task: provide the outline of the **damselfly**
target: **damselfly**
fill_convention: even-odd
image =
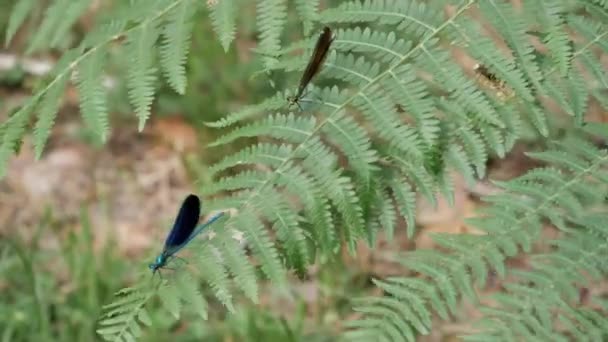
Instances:
[[[200,215],[201,203],[198,196],[190,194],[184,201],[179,211],[178,215],[170,232],[166,239],[163,250],[160,255],[158,255],[153,263],[149,264],[149,268],[155,273],[165,266],[171,257],[184,247],[195,237],[207,227],[220,218],[225,213],[221,212],[214,215],[201,225],[197,226]]]
[[[299,86],[295,96],[288,97],[289,106],[296,105],[302,110],[299,102],[304,95],[304,91],[312,79],[320,70],[328,54],[329,49],[335,37],[329,27],[324,27],[322,32],[319,37],[316,44],[312,55],[300,80]]]

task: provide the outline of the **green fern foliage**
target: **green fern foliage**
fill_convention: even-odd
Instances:
[[[169,83],[174,90],[180,94],[184,94],[186,86],[185,64],[190,47],[192,30],[192,18],[197,12],[192,10],[194,7],[191,1],[184,0],[171,10],[167,16],[166,23],[163,29],[162,36],[163,40],[160,51],[161,59],[161,65]]]
[[[413,1],[349,1],[319,13],[319,21],[335,30],[336,39],[318,81],[322,84],[333,83],[332,87],[310,87],[303,112],[292,117],[287,106],[276,108],[282,93],[267,101],[243,109],[208,125],[231,129],[210,146],[215,146],[254,136],[263,140],[226,157],[211,168],[219,180],[206,190],[209,195],[221,195],[213,203],[214,207],[232,206],[245,211],[251,221],[260,220],[279,237],[273,242],[285,267],[299,269],[292,261],[299,247],[283,237],[281,227],[305,227],[313,255],[331,256],[342,243],[352,249],[363,240],[373,244],[375,233],[382,228],[391,236],[399,216],[407,221],[408,236],[414,235],[417,193],[434,202],[438,191],[450,199],[454,194],[448,171],[461,172],[470,183],[484,176],[490,155],[504,156],[525,135],[549,136],[555,129],[547,118],[546,96],[561,102],[571,116],[582,122],[594,87],[587,87],[573,58],[595,55],[590,52],[607,30],[605,26],[586,25],[583,32],[593,28],[586,41],[573,42],[569,20],[581,21],[573,7],[551,2],[543,18],[532,20],[504,1],[464,1],[445,17],[435,2],[427,5]],[[578,166],[569,168],[562,164],[576,160],[582,151],[572,151],[552,158],[560,173],[543,172],[534,182],[500,184],[506,193],[487,200],[493,204],[487,211],[487,219],[476,226],[488,233],[484,236],[437,236],[436,241],[450,252],[417,251],[402,258],[403,265],[421,275],[422,279],[394,278],[376,282],[389,294],[384,298],[368,298],[357,308],[364,314],[347,336],[391,340],[414,340],[418,334],[430,332],[433,311],[445,319],[457,312],[461,299],[477,300],[475,286],[484,286],[490,269],[505,277],[505,260],[521,252],[530,253],[545,219],[561,229],[569,216],[601,201],[603,195],[590,196],[587,180],[590,165],[604,167],[604,151],[590,148]],[[456,45],[489,69],[493,76],[467,72],[450,54],[452,45]],[[308,56],[285,57],[267,70],[302,71]],[[528,39],[532,21],[548,47],[544,55]],[[482,21],[500,35],[507,47],[507,54],[482,28]],[[276,216],[262,201],[271,203],[275,211],[287,204],[297,212]],[[295,242],[301,240],[297,229],[287,229]],[[483,21],[471,20],[470,12],[480,12]],[[601,181],[603,174],[593,171],[592,175]],[[284,51],[303,45],[298,41]],[[599,70],[595,60],[589,64]],[[309,208],[322,211],[313,214]]]
[[[190,48],[194,15],[206,5],[209,10],[214,30],[226,51],[235,38],[239,0],[210,1],[176,0],[134,0],[115,3],[104,7],[96,25],[84,36],[71,63],[63,65],[64,70],[57,70],[48,82],[52,87],[41,86],[35,89],[33,102],[39,101],[47,92],[56,91],[48,96],[55,98],[61,93],[57,87],[66,81],[66,76],[75,71],[78,77],[76,82],[81,98],[80,104],[84,121],[91,130],[104,141],[109,133],[107,108],[104,102],[107,90],[102,85],[106,56],[114,55],[114,46],[123,44],[128,60],[126,79],[129,100],[139,121],[138,129],[142,130],[149,116],[158,84],[159,70],[164,75],[168,84],[180,95],[186,91],[186,78],[185,65]],[[27,53],[41,52],[52,48],[63,49],[73,44],[70,30],[96,3],[90,0],[52,0],[44,4],[49,7],[34,6],[35,2],[30,0],[15,0],[5,35],[5,45],[8,45],[30,16],[36,18],[38,11],[44,12],[39,26],[28,42]],[[280,54],[283,35],[289,10],[288,2],[283,0],[259,0],[256,5],[260,43],[258,51],[273,58],[265,58],[268,66],[278,61],[274,58]],[[35,128],[37,156],[39,157],[54,121],[54,98],[43,103],[50,106],[42,109],[39,123]],[[305,33],[309,32],[318,16],[319,1],[297,1],[293,10],[301,18]],[[26,123],[26,130],[14,130],[16,140],[20,143],[28,127]],[[68,77],[66,87],[72,79]]]
[[[587,299],[581,297],[581,289],[585,288],[588,282],[580,280],[591,277],[591,281],[601,281],[606,274],[606,268],[599,262],[607,252],[608,244],[597,241],[599,236],[605,237],[607,233],[607,212],[601,211],[578,218],[568,225],[569,233],[567,239],[561,239],[552,242],[556,252],[545,254],[533,255],[530,263],[532,267],[531,271],[515,270],[511,272],[515,279],[504,285],[506,292],[491,296],[497,306],[485,306],[480,309],[484,314],[484,319],[476,323],[482,331],[464,338],[470,341],[495,341],[525,339],[529,340],[539,336],[556,341],[582,340],[600,341],[608,338],[607,320],[603,312],[607,307],[605,301],[601,297],[591,296]],[[585,304],[597,303],[597,311]],[[580,253],[583,246],[585,253]]]
[[[304,32],[308,34],[311,30],[316,19],[318,14],[319,0],[296,0],[295,3],[296,12],[301,19],[303,23],[304,28]]]
[[[88,8],[91,0],[79,0],[75,1],[65,0],[57,0],[52,3],[45,12],[44,18],[39,28],[36,33],[32,38],[28,47],[27,53],[36,52],[49,47],[56,47],[59,42],[64,39],[68,30],[83,12]]]
[[[15,144],[19,143],[27,131],[29,112],[35,108],[38,112],[38,120],[34,129],[36,154],[39,158],[52,128],[60,97],[71,78],[73,71],[79,92],[82,115],[87,126],[104,141],[109,132],[106,92],[102,81],[106,58],[113,44],[118,41],[126,41],[125,51],[129,61],[127,76],[128,97],[139,119],[139,129],[141,130],[149,116],[157,85],[159,63],[171,87],[181,94],[185,91],[185,72],[184,67],[189,49],[192,26],[191,18],[201,6],[198,2],[187,0],[172,1],[164,0],[124,2],[118,5],[108,21],[101,22],[88,33],[76,49],[69,50],[57,64],[47,81],[36,88],[33,96],[14,119],[3,124],[4,129],[9,133],[6,151],[0,152],[2,156],[7,152],[7,160]],[[69,1],[57,0],[51,2],[45,13],[40,27],[29,43],[28,53],[65,45],[63,41],[76,20],[87,11],[91,4],[90,0]],[[20,0],[15,3],[6,35],[7,45],[32,10],[32,3],[27,0]],[[7,162],[3,159],[0,168],[4,168]]]
[[[327,60],[300,102],[303,112],[289,107],[284,92],[207,124],[226,131],[210,147],[239,143],[243,147],[210,167],[215,181],[200,188],[209,197],[208,208],[233,212],[223,224],[213,229],[214,237],[199,244],[191,269],[182,268],[160,285],[129,288],[107,307],[98,332],[109,340],[132,340],[141,335],[142,326],[150,324],[144,307],[158,293],[163,307],[177,319],[185,306],[206,318],[207,304],[198,287],[204,283],[229,311],[235,310],[235,299],[239,291],[254,302],[258,300],[259,280],[268,279],[284,290],[289,272],[302,272],[310,263],[335,257],[344,245],[353,253],[359,243],[373,244],[379,231],[391,238],[401,221],[406,221],[408,237],[416,233],[416,209],[419,196],[435,204],[439,195],[454,198],[451,173],[458,172],[470,183],[485,176],[489,157],[504,157],[522,137],[553,137],[560,132],[560,122],[552,118],[565,114],[587,128],[585,114],[592,100],[608,110],[607,79],[601,56],[608,51],[605,1],[553,0],[518,8],[505,1],[381,0],[345,1],[317,13],[318,1],[296,1],[295,10],[305,26],[315,27],[304,40],[284,45],[282,40],[290,7],[286,0],[260,0],[256,2],[259,51],[267,55],[265,69],[294,73],[293,89],[310,56],[318,27],[329,26],[336,36]],[[445,321],[458,312],[461,300],[477,301],[476,289],[488,283],[488,273],[518,276],[495,307],[485,311],[489,320],[480,336],[513,341],[534,334],[559,339],[548,313],[564,310],[557,318],[575,334],[584,326],[594,330],[595,336],[605,336],[595,311],[572,307],[572,284],[580,279],[580,270],[604,276],[605,270],[585,258],[571,258],[573,246],[596,242],[589,250],[594,255],[601,255],[604,230],[593,221],[593,209],[606,202],[606,150],[592,145],[585,139],[572,137],[533,157],[550,164],[515,180],[498,184],[505,192],[489,198],[483,218],[473,222],[485,235],[437,235],[435,240],[446,252],[418,250],[399,259],[416,277],[394,277],[374,282],[386,295],[362,299],[356,307],[363,317],[351,323],[346,337],[365,340],[413,340],[431,330],[433,313]],[[110,21],[101,23],[87,35],[66,63],[15,113],[0,127],[0,166],[4,166],[20,143],[35,112],[38,116],[35,144],[41,152],[56,113],[55,97],[75,70],[85,121],[103,137],[107,131],[107,111],[99,82],[105,56],[125,38],[129,62],[127,80],[129,98],[142,129],[150,113],[160,69],[177,93],[185,90],[184,68],[192,27],[190,14],[202,7],[202,1],[178,0],[135,0],[119,4]],[[545,273],[532,274],[508,269],[506,259],[522,253],[532,254],[545,222],[559,228],[566,237],[554,243],[558,247],[534,266],[548,265]],[[237,0],[208,1],[215,30],[225,50],[235,37]],[[48,30],[32,40],[33,51],[60,42],[54,37],[65,30],[57,15],[65,0],[55,0],[46,11],[42,26]],[[512,337],[504,327],[515,323],[511,314],[532,297],[536,302],[524,309],[534,329],[519,324]],[[33,6],[28,0],[19,0],[6,37],[10,40]],[[490,71],[484,74],[453,57],[457,52],[467,56]],[[550,280],[557,284],[552,291],[540,292],[524,283],[545,284]],[[83,9],[85,1],[74,2],[68,22]],[[586,229],[603,238],[594,241],[576,233]],[[557,262],[568,256],[572,266],[556,269]],[[306,52],[297,56],[286,53],[304,47]]]
[[[106,141],[109,127],[108,122],[108,112],[103,85],[95,78],[98,74],[99,67],[103,67],[105,60],[105,51],[99,51],[91,52],[88,58],[81,63],[78,72],[78,88],[80,96],[80,101],[81,111],[85,122],[89,127],[91,131],[99,134],[102,141]]]
[[[259,48],[262,52],[271,56],[276,55],[280,49],[281,29],[284,25],[286,20],[287,6],[286,0],[259,0],[257,4],[257,22],[259,34]],[[266,58],[266,64],[268,65],[274,59]]]
[[[127,84],[129,91],[128,95],[131,102],[139,119],[139,131],[143,130],[145,123],[149,116],[154,93],[154,88],[157,74],[157,70],[154,66],[153,56],[149,53],[157,39],[160,33],[155,24],[151,23],[147,23],[129,33],[127,46],[129,65]]]
[[[16,2],[9,17],[8,27],[7,28],[5,38],[5,46],[7,46],[10,42],[19,28],[27,18],[28,15],[33,8],[34,3],[35,5],[35,0],[24,0]]]
[[[597,148],[578,136],[557,143],[552,150],[530,155],[551,165],[533,170],[517,179],[507,182],[496,182],[505,192],[485,199],[491,205],[483,210],[483,217],[470,221],[486,235],[434,235],[434,240],[448,251],[441,253],[436,251],[420,250],[405,254],[400,260],[404,266],[416,273],[416,278],[394,277],[377,283],[386,293],[384,299],[370,298],[360,304],[357,309],[367,315],[351,324],[354,329],[348,336],[374,336],[378,340],[391,337],[391,330],[399,331],[398,340],[415,340],[415,334],[426,334],[431,328],[429,318],[433,311],[444,319],[457,312],[459,300],[478,301],[475,288],[484,288],[489,273],[494,272],[502,278],[511,273],[517,278],[506,283],[507,292],[493,295],[496,306],[482,308],[484,319],[480,322],[483,332],[467,337],[472,341],[496,341],[525,340],[540,336],[553,340],[569,340],[565,337],[571,333],[588,336],[605,337],[608,332],[599,317],[598,312],[588,308],[572,306],[578,299],[578,286],[584,286],[583,275],[590,274],[596,281],[606,276],[606,268],[598,263],[606,249],[606,213],[601,210],[608,192],[608,150]],[[521,252],[530,253],[540,237],[543,221],[547,221],[564,232],[565,236],[550,243],[556,247],[551,254],[532,256],[533,271],[506,270],[505,260]],[[566,324],[566,331],[560,333],[555,324]],[[393,302],[393,308],[384,304]]]
[[[127,341],[134,340],[140,337],[142,333],[140,325],[144,325],[148,326],[152,324],[151,319],[144,305],[150,299],[152,292],[149,287],[150,283],[142,286],[125,288],[119,291],[116,295],[119,298],[114,302],[104,306],[105,315],[100,322],[97,333],[108,341]]]
[[[218,36],[225,51],[228,51],[230,45],[234,39],[236,34],[236,25],[237,1],[233,0],[227,0],[223,1],[208,1],[208,6],[210,9],[210,16],[213,26],[214,31]]]

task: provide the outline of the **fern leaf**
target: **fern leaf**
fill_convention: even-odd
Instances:
[[[219,37],[220,41],[225,52],[229,50],[230,45],[235,38],[236,28],[237,5],[234,0],[222,0],[224,1],[207,2],[210,10],[210,15],[213,28],[215,32]]]
[[[144,306],[146,302],[150,299],[152,293],[150,288],[138,287],[127,288],[120,291],[116,295],[120,297],[112,303],[104,306],[105,313],[99,323],[98,334],[107,341],[134,341],[137,336],[141,334],[139,323],[146,325],[150,325],[150,318]]]
[[[531,45],[530,40],[525,38],[527,27],[521,15],[516,14],[512,5],[496,1],[479,2],[480,11],[485,15],[487,20],[491,22],[512,50],[518,64],[522,69],[524,73],[534,87],[538,90],[542,88],[541,85],[542,77],[538,66],[534,59],[534,49]]]
[[[46,9],[43,21],[31,40],[25,53],[30,54],[44,48],[50,47],[50,43],[52,39],[53,34],[62,23],[64,19],[64,10],[70,6],[71,0],[56,0]]]
[[[262,224],[249,210],[243,211],[235,218],[235,223],[239,228],[244,229],[245,238],[257,256],[260,260],[262,270],[271,281],[280,288],[283,288],[285,281],[285,271],[279,259],[278,253],[267,232]]]
[[[160,299],[164,309],[166,309],[169,313],[173,315],[175,319],[179,319],[180,315],[181,305],[180,297],[180,293],[177,286],[176,286],[171,283],[164,283],[159,287],[158,295]]]
[[[249,262],[244,252],[242,247],[238,244],[236,240],[226,234],[221,237],[221,245],[222,255],[224,262],[234,279],[236,283],[247,297],[255,303],[258,303],[258,290],[257,281],[253,267]]]
[[[388,194],[389,193],[385,191],[377,197],[376,202],[374,209],[375,213],[371,216],[376,220],[382,228],[384,228],[387,239],[392,240],[394,235],[395,228],[397,220],[397,211],[394,205],[392,197]],[[409,223],[410,217],[403,215],[407,217],[408,223],[408,232],[409,230]],[[371,242],[370,245],[374,245]]]
[[[180,272],[176,278],[175,285],[171,284],[179,291],[179,295],[183,302],[195,312],[205,321],[208,317],[208,305],[204,297],[200,292],[198,288],[198,283],[188,272]]]
[[[360,204],[360,202],[350,178],[341,175],[341,172],[333,170],[332,165],[335,165],[335,157],[323,143],[317,139],[311,138],[306,144],[304,148],[307,154],[306,159],[302,162],[305,168],[315,179],[323,190],[323,194],[332,201],[341,215],[345,224],[343,233],[350,250],[354,251],[357,240],[364,235],[365,230],[364,226],[363,213]]]
[[[196,13],[197,6],[194,5],[193,0],[182,0],[176,7],[172,9],[168,15],[162,31],[162,42],[160,50],[160,57],[161,66],[170,86],[179,94],[184,94],[186,87],[185,65],[190,47],[193,23],[192,18]]]
[[[8,118],[8,120],[3,123],[1,130],[2,136],[1,134],[2,140],[0,144],[0,177],[4,176],[6,172],[6,167],[9,159],[19,148],[32,112],[40,99],[34,97],[30,99],[16,112]]]
[[[372,164],[378,160],[377,154],[371,147],[371,143],[366,131],[357,123],[343,112],[337,114],[334,118],[328,118],[323,132],[327,134],[333,144],[341,149],[349,160],[354,170],[366,184],[370,182],[371,174],[379,169]]]
[[[258,144],[244,149],[234,154],[228,156],[223,159],[209,168],[208,172],[212,175],[236,166],[243,166],[247,164],[261,164],[276,168],[288,160],[288,157],[292,155],[293,150],[290,145],[281,144],[281,145],[266,143],[258,143]]]
[[[270,190],[265,190],[261,195],[265,200],[258,205],[262,213],[269,221],[273,223],[273,228],[277,233],[277,237],[283,244],[285,251],[287,262],[290,266],[294,266],[299,271],[304,270],[306,265],[311,261],[310,255],[306,241],[306,237],[304,232],[300,227],[300,223],[302,219],[295,211],[283,202],[280,194]]]
[[[205,125],[216,128],[221,128],[228,127],[238,122],[240,122],[253,117],[267,111],[274,111],[283,108],[285,105],[286,101],[285,97],[278,96],[274,96],[256,105],[247,106],[237,112],[231,113],[219,120],[214,122],[206,122]]]
[[[407,52],[411,50],[413,42],[397,38],[395,32],[390,32],[386,33],[382,31],[376,31],[366,27],[363,29],[359,27],[352,28],[354,29],[337,30],[334,45],[336,49],[341,50],[353,51],[360,53],[367,53],[384,63],[391,63],[403,59]]]
[[[50,41],[50,47],[55,48],[59,46],[62,41],[67,35],[70,29],[78,19],[90,6],[92,0],[75,0],[68,3],[62,10],[62,16],[56,27],[53,35]]]
[[[113,40],[119,37],[123,32],[127,23],[126,21],[116,20],[112,20],[111,22],[107,23],[100,24],[94,27],[84,38],[81,42],[79,46],[78,50],[84,51],[90,48],[99,48],[99,45],[103,45],[105,43]]]
[[[412,115],[415,121],[417,130],[427,146],[431,146],[437,143],[439,132],[439,119],[433,114],[434,106],[433,102],[429,97],[428,91],[423,82],[419,81],[410,65],[405,65],[390,71],[390,79],[386,83],[386,87],[394,99],[407,113]]]
[[[219,138],[208,146],[216,146],[223,145],[243,137],[257,137],[267,135],[276,138],[281,138],[296,143],[301,142],[310,136],[315,126],[316,122],[315,117],[299,116],[297,117],[291,113],[287,116],[279,114],[271,116],[264,120],[235,129],[230,133]]]
[[[393,145],[408,155],[417,156],[422,156],[422,150],[415,130],[406,125],[401,123],[395,112],[393,104],[389,99],[379,93],[371,93],[369,94],[360,94],[360,98],[354,101],[354,105],[361,109],[363,113],[377,131],[380,136],[387,140],[389,144]]]
[[[142,131],[146,121],[150,114],[150,109],[153,99],[157,70],[154,66],[153,61],[153,56],[150,52],[154,45],[159,35],[159,31],[153,23],[147,23],[130,32],[128,36],[127,50],[129,61],[129,67],[127,75],[127,83],[129,100],[135,109],[135,113],[139,119],[138,130]]]
[[[290,194],[299,198],[304,206],[304,214],[311,226],[311,234],[313,238],[324,257],[335,253],[339,247],[339,242],[336,234],[336,230],[332,216],[329,201],[324,195],[320,184],[303,170],[301,166],[297,166],[287,162],[282,168],[280,175],[277,180],[277,185],[282,186],[284,185]]]
[[[281,49],[280,38],[286,18],[287,11],[286,0],[260,0],[257,4],[257,19],[259,35],[259,44],[258,49],[263,53],[267,55],[274,56]],[[265,59],[267,66],[271,65],[270,63],[271,59]]]
[[[391,189],[396,200],[397,206],[402,216],[406,219],[407,227],[407,233],[408,237],[414,236],[415,228],[415,218],[414,220],[416,209],[416,199],[415,194],[412,190],[410,186],[407,182],[401,181],[403,182],[393,182]]]
[[[61,101],[68,79],[66,76],[59,76],[49,88],[41,100],[38,106],[38,118],[34,130],[34,141],[35,155],[36,159],[40,159],[46,143],[51,132]]]
[[[5,42],[5,47],[8,47],[8,45],[11,41],[17,31],[32,10],[35,2],[34,0],[20,0],[15,2],[8,20],[8,24],[6,29]]]
[[[318,14],[319,0],[296,0],[295,3],[296,11],[298,15],[301,20],[304,27],[304,32],[307,33],[312,29],[313,22],[315,22],[317,18]]]
[[[203,276],[207,281],[215,293],[215,295],[226,307],[230,312],[234,312],[234,307],[232,303],[232,296],[229,290],[227,274],[226,269],[224,268],[221,251],[213,246],[206,246],[199,255],[200,270],[204,270]]]
[[[108,116],[108,112],[105,95],[105,90],[99,80],[102,76],[100,73],[105,63],[106,51],[98,50],[92,52],[88,58],[81,63],[78,69],[77,84],[80,97],[80,106],[84,120],[91,130],[99,136],[102,142],[106,141],[109,131]]]
[[[364,1],[347,1],[335,8],[324,11],[319,18],[323,22],[331,21],[340,23],[344,22],[353,23],[374,23],[381,19],[384,24],[394,26],[396,31],[402,31],[409,36],[419,39],[434,31],[439,24],[439,20],[442,16],[436,9],[423,3],[415,1],[394,1],[368,0]]]

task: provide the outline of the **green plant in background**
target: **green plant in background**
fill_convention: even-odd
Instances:
[[[111,298],[113,291],[121,282],[125,274],[125,263],[114,252],[111,242],[101,251],[96,252],[93,245],[92,232],[88,217],[83,209],[80,222],[82,229],[78,232],[71,231],[67,236],[60,231],[52,232],[57,224],[49,211],[28,243],[15,238],[4,239],[0,247],[0,276],[3,295],[0,301],[0,328],[2,341],[24,341],[56,339],[61,340],[95,340],[95,322],[92,318],[101,314],[101,305]],[[56,239],[60,245],[58,249],[40,247],[44,242]]]
[[[120,292],[118,300],[106,306],[98,331],[107,340],[130,340],[142,335],[142,325],[154,326],[147,304],[158,294],[164,308],[178,318],[184,304],[205,319],[209,313],[208,296],[201,295],[197,280],[205,281],[216,299],[231,312],[240,312],[234,299],[241,295],[257,303],[260,279],[268,278],[289,297],[286,275],[293,269],[303,273],[314,260],[331,261],[344,244],[354,253],[357,243],[373,244],[380,230],[391,238],[400,217],[406,221],[408,237],[414,236],[417,193],[434,203],[439,193],[453,199],[452,170],[463,174],[469,184],[484,176],[489,155],[503,157],[523,138],[552,139],[560,129],[569,133],[546,152],[534,154],[551,167],[534,170],[518,179],[500,184],[505,192],[490,199],[485,219],[475,223],[487,235],[436,235],[436,240],[446,251],[417,250],[398,259],[418,276],[374,280],[387,295],[363,299],[356,309],[364,314],[344,336],[350,339],[411,340],[432,330],[432,313],[446,320],[458,311],[460,300],[478,301],[475,287],[482,287],[490,270],[502,277],[514,273],[497,299],[497,307],[484,308],[485,319],[480,333],[467,337],[473,340],[565,339],[571,335],[601,339],[608,334],[600,311],[576,307],[572,296],[583,271],[602,279],[606,271],[601,262],[606,249],[605,212],[607,151],[591,145],[589,137],[571,126],[584,125],[584,115],[592,98],[605,109],[608,80],[600,62],[608,32],[608,6],[603,0],[524,1],[522,10],[500,0],[375,1],[343,1],[318,13],[318,2],[295,1],[293,9],[308,34],[316,23],[331,26],[337,36],[313,97],[322,98],[302,113],[286,112],[286,93],[280,93],[207,124],[212,127],[231,129],[211,146],[232,146],[241,138],[259,139],[211,166],[209,172],[218,180],[200,191],[214,198],[207,207],[236,210],[224,225],[214,228],[215,238],[199,242],[189,273],[181,270],[157,287],[147,278]],[[191,0],[133,1],[108,9],[107,20],[88,33],[78,47],[65,53],[47,82],[0,128],[0,168],[4,165],[23,135],[32,115],[37,115],[34,137],[37,156],[41,154],[56,112],[58,101],[72,72],[76,71],[84,121],[104,139],[108,131],[105,91],[98,81],[108,53],[118,39],[125,37],[129,68],[126,84],[141,130],[148,117],[160,71],[174,91],[184,93],[186,83],[185,62],[192,33],[192,19],[202,2]],[[317,36],[282,47],[289,7],[288,1],[257,1],[258,48],[266,71],[301,72],[310,56],[288,54],[298,48],[311,46]],[[30,51],[57,45],[68,28],[86,10],[89,1],[53,0],[38,31],[31,40]],[[207,1],[214,28],[225,50],[235,38],[238,0]],[[450,53],[455,46],[483,64],[501,83],[493,88],[468,76]],[[540,226],[545,220],[563,231],[551,252],[536,256],[532,246],[541,242]],[[7,32],[9,40],[32,6],[29,0],[17,1]],[[506,267],[506,258],[524,254],[533,256],[533,270],[524,272]],[[569,117],[564,126],[546,103],[552,99]],[[606,139],[606,126],[585,125],[588,132]],[[506,50],[485,33],[483,23],[503,40]],[[250,262],[244,244],[258,262],[256,267]]]

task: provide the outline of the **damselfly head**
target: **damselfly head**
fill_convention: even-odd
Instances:
[[[158,269],[159,269],[165,266],[167,260],[165,256],[162,254],[158,256],[157,257],[154,262],[148,265],[149,269],[153,271],[154,274]]]

